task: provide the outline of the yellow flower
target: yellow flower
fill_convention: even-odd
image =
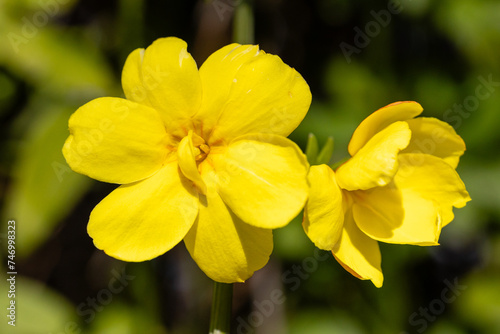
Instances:
[[[441,229],[453,220],[453,207],[462,208],[470,198],[461,179],[455,170],[466,146],[451,126],[434,118],[414,118],[422,112],[422,107],[417,102],[397,102],[380,109],[369,116],[355,130],[348,147],[351,158],[334,171],[325,165],[311,167],[308,178],[311,185],[310,197],[306,205],[303,226],[308,237],[321,249],[331,250],[336,259],[345,269],[358,278],[371,280],[377,288],[382,286],[381,258],[378,241],[400,244],[427,245],[437,245]]]
[[[109,97],[95,99],[78,109],[69,120],[70,135],[63,148],[64,156],[73,170],[98,180],[121,185],[98,204],[89,217],[88,232],[97,247],[113,257],[127,261],[145,261],[161,255],[183,240],[190,254],[204,272],[215,281],[224,282],[244,281],[267,263],[272,249],[272,229],[284,226],[302,210],[308,195],[307,172],[309,166],[300,149],[286,137],[296,128],[306,114],[311,101],[310,90],[304,79],[278,57],[259,50],[258,46],[232,44],[222,48],[210,56],[199,70],[184,41],[171,37],[156,40],[149,48],[134,50],[126,60],[122,74],[122,84],[126,99]]]

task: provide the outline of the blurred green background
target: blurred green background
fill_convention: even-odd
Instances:
[[[267,52],[277,54],[305,77],[313,92],[313,103],[305,120],[291,136],[304,150],[308,133],[315,132],[321,145],[329,135],[335,138],[334,163],[347,156],[347,142],[358,123],[374,110],[398,100],[416,100],[424,106],[424,115],[448,121],[466,141],[467,149],[458,169],[473,199],[464,209],[457,210],[455,221],[442,231],[440,247],[381,245],[385,282],[381,290],[348,274],[326,253],[316,251],[301,229],[300,218],[275,233],[275,249],[270,263],[246,283],[235,285],[233,333],[397,333],[500,333],[500,93],[500,1],[491,0],[421,0],[381,1],[313,0],[273,1],[256,0],[251,3],[255,20],[255,41]],[[134,48],[145,47],[158,37],[175,36],[185,39],[199,66],[210,53],[231,42],[235,9],[241,0],[192,1],[0,0],[0,141],[1,151],[0,170],[2,259],[0,265],[2,311],[0,329],[1,333],[207,333],[211,298],[211,282],[196,266],[182,244],[155,260],[143,263],[123,263],[95,249],[85,229],[91,209],[116,186],[95,182],[70,170],[60,151],[68,134],[67,123],[70,114],[83,104],[99,96],[121,96],[120,73],[126,57]],[[16,286],[17,320],[15,328],[7,325],[7,241],[6,226],[8,219],[16,220]]]

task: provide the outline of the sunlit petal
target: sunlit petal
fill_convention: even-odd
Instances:
[[[221,91],[213,94],[224,94],[218,97],[213,97],[213,106],[222,106],[209,112],[220,112],[215,126],[209,138],[210,143],[216,143],[222,141],[227,143],[232,139],[241,135],[251,133],[268,133],[288,136],[298,125],[302,120],[307,112],[311,102],[311,94],[308,85],[298,72],[284,63],[278,56],[267,54],[261,52],[256,56],[250,58],[246,55],[238,59],[245,60],[233,75],[235,66],[229,66],[229,74],[225,73],[215,82],[209,83],[217,87],[222,87]],[[255,52],[253,48],[248,53]],[[220,71],[226,71],[222,66]],[[224,81],[219,84],[219,79]]]
[[[101,201],[94,209],[91,214],[88,226],[88,233],[94,240],[96,247],[103,250],[108,254],[116,258],[126,261],[141,261],[148,260],[163,254],[181,241],[192,226],[198,214],[198,200],[197,193],[190,183],[182,176],[175,162],[166,165],[151,177],[139,182],[119,187]]]
[[[395,122],[408,120],[419,115],[424,110],[419,103],[411,101],[406,101],[402,102],[395,102],[377,110],[362,121],[355,131],[350,141],[348,148],[349,153],[353,156],[377,133],[385,128],[389,125]]]
[[[326,165],[311,166],[308,176],[310,187],[309,199],[304,210],[304,215],[303,228],[310,239],[318,248],[331,251],[340,238],[342,231],[344,216],[342,202],[342,192],[337,184],[334,172]]]
[[[125,62],[124,67],[122,71],[122,75],[121,80],[125,96],[128,100],[154,108],[151,104],[148,97],[147,91],[143,84],[142,77],[142,65],[144,54],[145,49],[139,48],[130,53]]]
[[[200,174],[195,158],[199,152],[194,152],[193,139],[193,134],[191,130],[188,135],[181,140],[178,146],[177,152],[178,162],[180,168],[185,177],[192,181],[200,191],[201,193],[206,194],[207,189],[205,184]]]
[[[200,206],[198,218],[184,240],[188,251],[201,269],[213,280],[226,283],[242,282],[252,276],[255,271],[263,267],[268,261],[273,247],[272,230],[263,229],[251,226],[241,221],[226,205],[214,189],[214,182],[215,174],[207,163],[203,173],[204,179],[207,184],[207,196],[200,195]]]
[[[221,113],[229,99],[231,89],[233,86],[236,74],[243,64],[247,62],[261,53],[263,53],[257,45],[241,45],[234,43],[222,48],[210,55],[200,68],[199,72],[201,80],[203,92],[203,99],[200,109],[196,115],[196,120],[202,120],[200,131],[203,135],[208,135],[207,131],[211,130],[218,120]]]
[[[63,153],[70,167],[77,172],[105,182],[125,184],[143,179],[151,175],[161,168],[169,152],[167,148],[169,138],[158,114],[154,109],[123,99],[106,97],[93,100],[78,109],[71,117],[69,121],[69,128],[70,134],[63,148]]]
[[[362,190],[385,185],[391,181],[398,169],[398,161],[397,157],[400,151],[406,147],[410,141],[411,133],[406,122],[397,122],[388,126],[384,129],[376,134],[349,160],[338,168],[336,172],[337,180],[340,187],[347,190]]]
[[[256,134],[239,137],[231,143],[223,154],[213,155],[212,159],[218,180],[217,186],[220,195],[226,204],[244,221],[255,226],[265,228],[274,228],[281,227],[289,223],[303,209],[308,193],[307,174],[308,164],[304,155],[295,143],[283,137],[269,134]]]
[[[187,44],[183,40],[173,37],[157,39],[145,50],[142,63],[141,72],[142,84],[146,91],[150,103],[160,114],[166,126],[169,127],[171,122],[181,119],[187,119],[194,115],[198,110],[201,104],[202,95],[201,82],[196,62],[187,51]],[[135,78],[131,74],[129,78]]]
[[[462,138],[458,136],[452,126],[435,118],[419,118],[408,120],[407,122],[412,133],[412,137],[409,146],[400,153],[424,153],[433,155],[443,159],[454,168],[456,168],[460,158],[466,149],[465,144]]]

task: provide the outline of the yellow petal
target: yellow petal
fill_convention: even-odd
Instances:
[[[442,227],[446,226],[448,224],[453,221],[454,217],[453,208],[448,206],[449,207],[440,207],[439,209],[439,213],[441,220]]]
[[[215,176],[213,171],[207,163],[203,175],[208,188],[206,197],[200,194],[200,209],[198,218],[192,228],[184,239],[187,249],[200,268],[214,281],[226,283],[242,282],[252,276],[255,271],[263,267],[268,261],[273,248],[272,231],[251,226],[241,221],[224,203],[215,190],[214,181]]]
[[[391,183],[385,187],[377,188],[367,191],[359,191],[354,195],[353,214],[354,219],[360,230],[373,239],[389,243],[423,245],[437,245],[441,229],[441,221],[438,213],[438,209],[433,201],[422,197],[406,188],[400,189],[393,183]]]
[[[345,163],[339,167],[336,173],[338,185],[342,188],[348,190],[362,190],[385,185],[391,181],[398,169],[398,153],[408,145],[411,135],[407,122],[395,122],[376,134],[354,156]]]
[[[443,159],[454,168],[456,168],[460,158],[466,149],[465,144],[461,137],[457,135],[452,126],[435,118],[417,118],[407,121],[412,132],[412,137],[408,146],[402,153],[424,153],[433,155]]]
[[[103,250],[109,255],[125,261],[142,261],[151,259],[165,253],[181,241],[192,226],[198,213],[198,202],[197,193],[187,180],[181,175],[176,163],[171,163],[166,165],[153,176],[138,183],[120,186],[100,202],[94,209],[91,214],[88,226],[88,233],[94,240],[96,247]]]
[[[308,176],[310,187],[309,197],[304,212],[303,228],[310,239],[318,248],[325,250],[332,250],[335,245],[338,241],[342,232],[344,216],[342,202],[342,193],[337,184],[334,172],[326,165],[311,166]]]
[[[354,132],[349,144],[348,149],[351,156],[354,156],[375,134],[394,122],[408,120],[419,115],[423,110],[420,104],[412,101],[406,101],[402,102],[396,102],[379,109],[370,115],[364,120],[360,124]]]
[[[254,134],[240,137],[233,141],[222,154],[213,154],[212,159],[218,180],[218,191],[224,201],[240,219],[254,226],[265,228],[275,228],[284,226],[297,216],[304,206],[308,193],[307,174],[308,164],[304,155],[295,143],[284,137],[268,134]]]
[[[202,194],[206,194],[207,189],[205,184],[200,174],[195,158],[199,152],[194,152],[193,139],[193,132],[190,130],[187,136],[182,139],[179,144],[177,150],[178,163],[181,170],[185,177],[192,181],[200,191]]]
[[[149,102],[145,103],[158,110],[167,127],[174,121],[181,119],[187,119],[194,115],[200,107],[202,94],[200,77],[196,63],[192,57],[187,51],[187,45],[183,40],[173,37],[156,39],[144,52],[136,50],[132,53],[127,60],[122,76],[122,83],[127,97],[131,96],[139,102],[146,101],[141,93],[144,89]],[[140,72],[140,80],[138,77]]]
[[[332,252],[336,259],[345,269],[356,277],[365,280],[371,280],[376,287],[381,287],[383,283],[383,275],[381,269],[381,256],[378,243],[366,235],[358,228],[353,220],[351,211],[349,210],[345,214],[344,226],[340,240],[334,248]]]
[[[143,84],[142,79],[142,65],[145,49],[139,48],[129,54],[126,60],[123,68],[122,73],[121,81],[125,96],[129,100],[141,104],[152,107],[148,97],[147,91]]]
[[[261,52],[256,56],[246,60],[233,75],[234,66],[230,66],[230,74],[224,73],[225,69],[222,65],[219,70],[224,74],[209,84],[218,87],[224,87],[219,93],[215,92],[212,94],[223,94],[228,91],[229,94],[212,98],[221,102],[225,101],[224,105],[213,103],[221,109],[207,111],[218,114],[218,119],[209,139],[210,144],[222,141],[228,142],[232,139],[243,134],[254,133],[268,133],[287,136],[295,129],[302,120],[307,112],[311,102],[311,95],[308,85],[299,73],[282,62],[278,56],[267,54]]]
[[[195,118],[203,122],[199,132],[203,136],[208,133],[204,132],[211,130],[216,123],[220,114],[229,98],[231,88],[237,72],[243,64],[262,52],[257,45],[241,45],[233,43],[218,50],[208,57],[199,70],[202,86],[203,94],[203,98],[201,107]]]
[[[166,158],[168,151],[166,147],[169,140],[159,114],[153,109],[124,99],[114,98],[100,98],[91,101],[78,109],[70,118],[69,123],[70,134],[63,148],[63,153],[70,167],[75,171],[101,181],[122,184],[134,182],[146,178],[159,170]]]
[[[400,168],[394,179],[396,186],[404,191],[413,193],[417,196],[434,201],[443,219],[442,223],[444,227],[453,218],[452,207],[460,208],[464,207],[470,198],[464,184],[455,169],[443,160],[432,155],[408,153],[399,156]]]

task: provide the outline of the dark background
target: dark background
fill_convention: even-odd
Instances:
[[[376,109],[398,100],[416,100],[424,106],[424,115],[449,122],[464,139],[468,147],[458,169],[473,199],[464,209],[455,210],[456,220],[443,230],[438,248],[381,244],[385,282],[379,290],[369,282],[358,280],[342,269],[328,253],[316,251],[303,232],[299,218],[275,233],[275,248],[270,263],[245,284],[235,284],[233,333],[271,333],[396,333],[500,333],[500,160],[498,156],[500,140],[500,71],[500,1],[447,0],[436,2],[426,0],[376,1],[320,0],[251,1],[255,23],[255,42],[267,52],[279,55],[285,62],[299,71],[310,85],[313,96],[311,110],[291,138],[304,149],[308,133],[314,132],[322,145],[328,136],[335,137],[334,163],[347,156],[348,139],[359,122]],[[212,289],[210,280],[198,269],[182,243],[161,257],[144,263],[125,263],[109,257],[95,248],[85,229],[91,209],[116,186],[96,182],[69,170],[60,151],[67,135],[67,118],[80,106],[98,96],[121,96],[120,73],[127,54],[139,47],[146,47],[158,37],[176,36],[185,40],[199,65],[214,51],[232,41],[233,14],[240,1],[191,1],[3,0],[0,12],[0,191],[2,198],[2,256],[0,280],[6,282],[7,244],[6,224],[9,219],[16,220],[16,279],[17,327],[8,326],[4,314],[0,325],[1,333],[207,333]],[[2,309],[8,305],[7,290],[1,287]]]

